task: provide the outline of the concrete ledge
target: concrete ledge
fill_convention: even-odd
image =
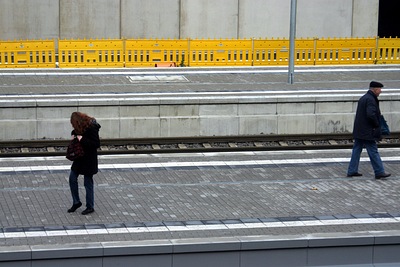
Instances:
[[[168,240],[156,240],[148,241],[144,240],[142,241],[118,242],[105,242],[100,244],[103,246],[104,252],[103,256],[113,256],[134,255],[143,255],[166,254],[173,254],[173,248],[172,243]]]
[[[107,267],[116,261],[127,266],[135,262],[141,262],[140,266],[149,267],[156,261],[164,266],[178,267],[185,266],[239,266],[243,267],[258,266],[385,266],[399,266],[400,260],[399,250],[400,246],[400,231],[388,231],[374,234],[369,232],[355,233],[282,236],[255,236],[216,238],[205,238],[174,240],[155,240],[139,241],[49,245],[13,247],[0,247],[0,265],[31,261],[34,265],[44,262],[61,266],[78,266],[85,263],[91,266],[100,266]]]
[[[83,258],[96,257],[100,257],[104,256],[104,247],[99,243],[86,243],[84,244],[62,244],[49,246],[47,245],[37,245],[31,247],[32,255],[32,260],[43,259],[53,259],[76,258]]]
[[[32,251],[30,246],[8,246],[6,247],[0,247],[0,262],[9,262],[18,261],[31,260],[32,258]]]
[[[193,239],[189,239],[171,240],[173,248],[173,253],[185,253],[214,252],[241,251],[241,242],[237,238],[231,237],[225,238],[211,238]]]
[[[355,111],[358,99],[365,91],[358,94],[340,91],[309,94],[305,91],[300,92],[290,91],[283,93],[266,92],[208,93],[145,94],[104,94],[71,96],[67,95],[7,97],[0,98],[0,129],[0,140],[68,139],[70,129],[69,116],[74,111],[82,111],[94,116],[102,126],[101,134],[102,138],[128,138],[206,136],[278,134],[305,134],[348,133],[352,131]],[[400,90],[391,90],[390,93],[384,94],[380,97],[380,107],[392,131],[400,131]]]

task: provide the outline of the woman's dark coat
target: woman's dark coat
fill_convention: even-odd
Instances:
[[[92,123],[85,131],[82,135],[80,142],[83,148],[84,152],[84,156],[75,160],[74,161],[71,167],[73,171],[79,174],[86,175],[95,175],[98,171],[98,159],[97,150],[100,146],[99,129],[102,127],[93,119]],[[74,129],[71,134],[76,135]]]
[[[359,99],[354,124],[353,133],[353,137],[358,139],[376,141],[381,140],[380,117],[381,114],[379,106],[379,101],[376,95],[370,90],[366,94]]]

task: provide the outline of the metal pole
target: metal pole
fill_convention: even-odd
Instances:
[[[296,25],[296,16],[297,4],[297,0],[291,0],[290,24],[290,39],[289,60],[289,68],[288,79],[288,83],[293,84],[294,82],[294,65],[295,45]]]

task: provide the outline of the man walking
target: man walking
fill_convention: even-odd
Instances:
[[[378,96],[380,95],[383,85],[381,83],[374,81],[370,81],[369,91],[359,99],[355,118],[353,131],[354,143],[350,162],[347,173],[347,177],[362,176],[358,171],[360,156],[364,146],[366,149],[375,174],[375,179],[381,179],[389,177],[392,174],[385,173],[382,161],[377,148],[377,141],[381,140],[380,118],[381,112],[380,112]]]

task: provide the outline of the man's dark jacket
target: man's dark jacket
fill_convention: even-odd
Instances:
[[[374,140],[376,141],[381,140],[381,132],[380,125],[379,121],[381,113],[379,107],[379,101],[376,95],[370,90],[359,99],[354,124],[353,133],[353,137],[358,139],[369,140]]]

